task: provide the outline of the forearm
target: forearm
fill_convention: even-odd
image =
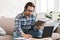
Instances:
[[[18,32],[22,34],[20,35],[26,34],[21,30]]]

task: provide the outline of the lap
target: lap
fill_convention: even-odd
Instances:
[[[41,32],[40,31],[36,31],[32,30],[30,31],[26,32],[28,31],[24,31],[25,33],[30,34],[33,36],[41,36]],[[14,32],[13,35],[14,38],[22,37],[21,34],[17,33],[19,32]]]
[[[29,34],[31,34],[33,36],[41,36],[42,35],[40,31],[38,30],[32,30],[32,29],[28,31],[26,30],[24,30],[24,33]]]

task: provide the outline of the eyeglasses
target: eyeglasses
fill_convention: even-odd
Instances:
[[[27,11],[32,12],[34,12],[34,10],[31,10],[27,9]]]

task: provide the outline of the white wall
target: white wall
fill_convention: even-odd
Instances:
[[[60,11],[60,0],[59,1],[59,13]]]
[[[54,9],[56,12],[60,12],[60,0],[55,0],[54,3]]]
[[[32,2],[32,0],[0,0],[0,18],[1,16],[10,17],[15,17],[18,13],[22,13],[24,9],[25,4],[29,1]]]
[[[25,4],[29,1],[34,2],[32,3],[36,4],[36,0],[0,0],[0,18],[1,16],[10,17],[14,17],[19,13],[23,12]],[[60,0],[54,0],[54,10],[58,12],[59,10],[60,12]],[[37,7],[37,9],[41,8],[39,7]],[[40,5],[39,3],[38,5]],[[40,11],[41,11],[42,10],[40,10]],[[38,11],[39,11],[39,10],[38,10]]]

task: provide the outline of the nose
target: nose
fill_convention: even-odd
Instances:
[[[32,14],[32,12],[29,12],[29,14]]]

